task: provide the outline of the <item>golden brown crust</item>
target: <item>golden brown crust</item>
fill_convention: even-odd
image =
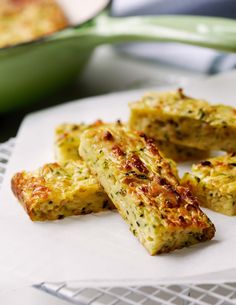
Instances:
[[[27,178],[24,172],[20,172],[22,173],[18,173],[12,178],[11,183],[11,187],[14,194],[18,199],[32,220],[33,217],[34,219],[34,214],[32,208],[36,202],[47,201],[49,198],[50,190],[49,188],[45,186],[45,181],[43,177],[31,177]],[[26,191],[31,194],[31,198],[26,198],[28,197],[24,195]]]
[[[14,175],[11,181],[11,187],[14,194],[20,202],[32,220],[39,221],[60,219],[67,216],[84,214],[102,211],[109,209],[113,209],[114,207],[98,182],[89,172],[83,161],[71,161],[63,164],[53,163],[47,164],[33,172],[21,172]]]
[[[143,96],[140,101],[130,104],[131,113],[129,121],[129,125],[131,129],[138,130],[157,140],[165,141],[192,148],[197,148],[201,156],[201,150],[211,150],[236,151],[236,110],[232,107],[220,104],[216,105],[212,105],[205,101],[186,96],[181,90],[171,92],[149,93]],[[194,150],[188,152],[194,155]]]
[[[205,160],[204,160],[192,166],[192,173],[187,173],[183,176],[182,181],[182,185],[187,185],[198,198],[202,206],[206,207],[220,213],[231,216],[236,215],[236,158],[235,154],[227,154]]]
[[[203,240],[211,239],[214,235],[215,229],[213,225],[204,213],[199,208],[197,199],[192,195],[188,188],[180,186],[179,179],[175,167],[171,161],[164,158],[158,149],[153,140],[146,137],[145,135],[130,131],[123,127],[109,125],[96,128],[87,131],[82,135],[80,149],[80,154],[85,160],[93,173],[97,175],[98,179],[124,219],[129,223],[131,230],[145,246],[151,254],[166,252]]]

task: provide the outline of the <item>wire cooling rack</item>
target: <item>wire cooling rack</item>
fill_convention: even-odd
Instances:
[[[74,304],[83,305],[236,305],[236,283],[228,283],[213,285],[214,284],[194,285],[167,285],[147,286],[143,287],[139,286],[119,287],[81,288],[79,287],[79,283],[74,282],[54,283],[48,283],[44,282],[34,286],[36,288],[44,291]],[[9,141],[0,145],[0,185],[1,185],[6,169],[7,163],[10,157],[14,147],[14,139],[10,139]]]
[[[6,170],[7,164],[10,157],[13,149],[14,147],[14,142],[15,142],[14,138],[13,138],[2,144],[0,144],[0,186],[3,180],[4,174]]]

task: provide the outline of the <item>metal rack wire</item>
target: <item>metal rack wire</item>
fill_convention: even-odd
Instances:
[[[236,305],[236,283],[227,283],[215,285],[211,284],[197,285],[167,285],[147,286],[143,287],[139,286],[121,287],[114,287],[84,288],[80,288],[80,284],[75,282],[53,283],[49,283],[45,282],[34,286],[36,288],[44,291],[74,304],[83,305],[166,305]],[[5,143],[0,144],[0,185],[2,183],[7,164],[14,147],[14,139],[11,139]]]
[[[216,285],[187,285],[183,286],[175,285],[153,286],[139,287],[140,286],[130,287],[114,287],[110,288],[106,287],[96,288],[80,288],[75,284],[65,283],[55,284],[43,283],[37,286],[37,287],[49,293],[61,298],[69,301],[75,304],[102,305],[170,305],[229,305],[236,304],[236,283]]]
[[[13,137],[11,140],[10,138],[7,142],[0,144],[0,184],[1,186],[6,169],[8,161],[12,153],[14,146],[15,141]]]

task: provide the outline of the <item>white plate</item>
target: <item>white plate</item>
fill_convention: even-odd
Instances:
[[[10,191],[10,178],[16,172],[23,169],[31,170],[46,162],[53,161],[53,133],[56,125],[63,122],[91,122],[99,118],[110,121],[120,118],[124,121],[128,116],[128,102],[136,100],[142,94],[143,90],[112,94],[69,103],[29,115],[23,122],[18,135],[16,145],[1,192],[0,219],[1,240],[0,263],[0,280],[4,281],[4,276],[10,275],[21,279],[21,284],[45,281],[59,281],[76,280],[87,286],[96,285],[116,285],[135,284],[144,285],[166,283],[198,282],[202,279],[210,279],[215,282],[236,280],[230,271],[219,275],[217,272],[236,268],[235,256],[236,252],[236,218],[224,216],[207,210],[207,213],[215,224],[217,229],[216,238],[212,241],[160,256],[151,257],[132,235],[118,213],[110,212],[93,215],[73,217],[59,221],[43,223],[32,223]],[[230,105],[236,105],[236,73],[233,72],[193,84],[186,89],[188,93],[217,102],[224,102]],[[214,271],[213,277],[208,275]]]

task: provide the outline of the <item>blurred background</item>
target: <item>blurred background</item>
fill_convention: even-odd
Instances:
[[[22,119],[27,113],[75,99],[97,95],[115,91],[126,90],[145,87],[184,86],[194,80],[235,68],[236,62],[236,57],[234,54],[218,52],[213,50],[197,47],[171,43],[131,43],[127,44],[119,44],[111,46],[106,45],[96,48],[91,57],[82,74],[81,74],[65,88],[62,88],[49,97],[41,99],[29,106],[9,111],[4,113],[0,113],[0,142],[4,142],[9,138],[15,136],[18,128]],[[150,15],[182,14],[226,17],[236,19],[236,0],[137,0],[113,0],[110,9],[110,14],[116,17]],[[5,2],[10,0],[0,0]],[[20,73],[19,70],[14,73]]]

